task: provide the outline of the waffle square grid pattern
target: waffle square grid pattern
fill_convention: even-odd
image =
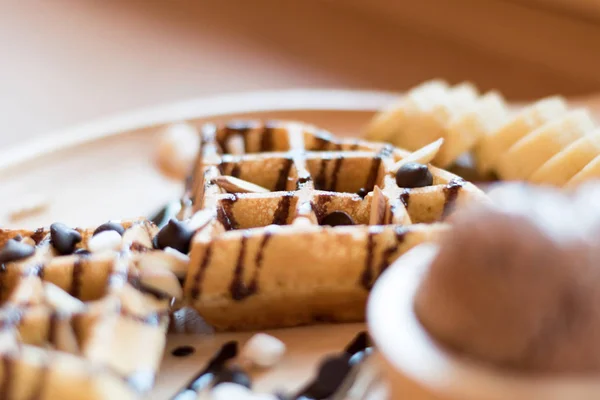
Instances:
[[[51,242],[49,229],[33,231],[0,230],[0,245],[35,249],[29,257],[13,262],[3,262],[0,272],[0,397],[8,399],[133,399],[151,389],[162,356],[168,324],[169,299],[162,299],[141,290],[139,269],[136,264],[140,256],[153,251],[152,239],[157,229],[152,223],[141,220],[119,224],[122,230],[122,245],[119,249],[93,252],[88,245],[94,234],[94,230],[78,230],[80,242],[71,254],[62,255]]]
[[[364,318],[364,306],[369,290],[378,276],[400,255],[417,244],[434,239],[448,227],[443,222],[458,204],[485,197],[475,186],[446,171],[429,166],[433,181],[428,187],[401,188],[396,184],[395,167],[398,162],[414,154],[385,144],[352,139],[338,139],[325,131],[309,125],[290,122],[235,121],[224,125],[206,124],[201,131],[201,151],[188,186],[187,202],[191,213],[205,221],[192,241],[189,267],[183,295],[211,325],[223,330],[291,326],[323,321],[332,322],[359,321]]]

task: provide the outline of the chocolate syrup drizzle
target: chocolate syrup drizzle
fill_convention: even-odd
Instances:
[[[406,188],[404,188],[399,197],[400,200],[405,207],[407,209],[408,209],[410,197],[410,189]]]
[[[340,169],[344,160],[344,158],[340,156],[340,157],[335,160],[335,162],[332,174],[331,181],[329,189],[331,191],[335,191],[337,186],[338,177]]]
[[[72,268],[72,274],[71,287],[69,292],[73,297],[78,298],[80,297],[80,292],[82,281],[83,267],[82,263],[83,259],[78,257],[75,261]]]
[[[245,232],[241,239],[240,244],[240,248],[236,265],[234,272],[234,276],[230,285],[230,292],[233,299],[238,301],[243,299],[250,294],[248,290],[243,281],[244,264],[244,260],[246,252],[246,245],[248,238],[247,234]]]
[[[238,229],[238,224],[233,213],[233,205],[237,200],[237,194],[229,194],[229,196],[225,197],[220,200],[221,207],[218,207],[217,212],[217,217],[219,221],[227,230]]]
[[[374,236],[379,233],[369,228],[367,239],[367,247],[365,263],[365,267],[361,276],[360,282],[365,289],[370,290],[372,285],[373,277],[373,254],[375,245]]]
[[[223,373],[226,369],[226,363],[238,356],[238,342],[234,341],[231,341],[224,344],[213,358],[209,361],[207,365],[202,369],[189,381],[187,385],[176,393],[170,400],[180,400],[189,398],[189,392],[193,392],[197,394],[199,391],[209,386],[213,381],[217,380],[219,375]]]
[[[274,133],[274,128],[268,124],[264,124],[261,135],[260,148],[260,152],[266,152],[273,151],[274,147],[273,135]]]
[[[293,160],[290,158],[286,158],[279,172],[279,175],[276,183],[275,190],[276,191],[282,191],[286,189],[288,177],[293,163]]]
[[[315,189],[320,190],[324,190],[326,185],[326,168],[330,160],[324,158],[320,160],[319,169],[319,171],[314,181],[315,183]]]
[[[201,285],[207,268],[210,263],[212,255],[213,247],[213,243],[211,240],[207,245],[204,257],[200,266],[193,279],[191,294],[192,298],[195,300],[199,299],[201,292]]]
[[[344,395],[345,393],[340,392],[350,375],[353,367],[362,361],[370,352],[369,338],[367,332],[361,332],[349,343],[341,354],[327,357],[320,363],[319,369],[316,378],[310,382],[298,392],[292,396],[280,396],[281,399],[290,400],[324,400],[330,398],[335,395]],[[346,391],[352,386],[349,384]]]
[[[377,155],[372,159],[371,166],[367,180],[365,185],[365,189],[369,192],[373,190],[376,183],[379,172],[380,165],[382,160],[380,155]]]
[[[443,190],[445,196],[445,200],[442,215],[442,219],[444,219],[454,211],[456,201],[459,193],[462,188],[465,184],[464,180],[460,178],[456,178],[451,180],[446,186]]]
[[[286,225],[289,214],[291,203],[293,197],[293,193],[289,192],[282,195],[279,200],[277,208],[275,211],[273,219],[273,224],[278,225]]]

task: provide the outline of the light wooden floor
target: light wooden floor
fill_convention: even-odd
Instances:
[[[119,112],[213,93],[297,87],[325,87],[403,90],[423,80],[439,76],[455,81],[470,79],[486,89],[499,88],[513,98],[525,99],[553,93],[584,94],[600,89],[600,75],[595,72],[600,64],[600,27],[587,20],[564,21],[564,16],[522,10],[521,5],[499,0],[434,0],[390,2],[395,8],[382,8],[380,0],[369,2],[322,0],[287,2],[275,0],[162,0],[78,1],[64,0],[20,2],[1,0],[0,24],[0,146],[21,143],[40,134]],[[471,13],[457,12],[458,3]]]

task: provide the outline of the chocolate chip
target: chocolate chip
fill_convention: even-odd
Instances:
[[[251,380],[247,373],[238,367],[231,367],[229,368],[225,368],[218,373],[216,375],[213,382],[213,386],[223,383],[234,383],[245,387],[251,389]]]
[[[195,348],[193,346],[185,345],[184,346],[180,346],[171,351],[171,354],[176,357],[185,357],[190,355],[194,353],[195,352]]]
[[[155,237],[153,242],[155,248],[162,249],[170,247],[185,254],[189,253],[190,243],[195,231],[191,229],[184,223],[175,219],[171,219],[158,233]]]
[[[355,223],[351,217],[346,213],[342,211],[335,211],[330,213],[321,220],[321,225],[337,226],[350,225],[354,225]]]
[[[364,188],[360,188],[357,193],[360,197],[364,199],[368,194],[369,192],[368,190]]]
[[[121,224],[114,222],[110,221],[101,225],[93,232],[93,236],[94,236],[99,233],[106,231],[115,231],[121,235],[122,236],[125,231],[125,230]]]
[[[77,231],[61,223],[55,223],[50,226],[51,240],[52,244],[59,254],[64,255],[72,254],[75,249],[76,244],[80,242],[82,238],[81,234]]]
[[[330,357],[325,359],[320,365],[318,375],[314,382],[301,392],[301,396],[312,399],[326,399],[333,395],[339,388],[350,371],[351,367],[348,361],[348,357],[345,355],[338,357]]]
[[[29,257],[33,255],[35,251],[34,247],[25,243],[20,242],[13,239],[9,239],[4,246],[0,251],[0,264],[16,261]]]
[[[427,166],[425,165],[413,162],[409,162],[401,166],[396,173],[396,182],[399,187],[404,188],[415,188],[429,186],[433,185],[433,177]]]

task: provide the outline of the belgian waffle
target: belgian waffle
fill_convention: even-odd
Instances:
[[[444,221],[457,206],[469,201],[486,199],[482,192],[473,185],[448,172],[428,165],[432,183],[424,187],[410,188],[398,186],[394,171],[411,162],[426,164],[436,155],[442,142],[437,142],[413,153],[385,144],[352,139],[337,139],[327,132],[312,126],[297,123],[240,121],[223,125],[207,124],[201,130],[201,149],[188,185],[187,198],[197,232],[192,241],[189,267],[184,286],[184,299],[195,307],[208,323],[221,330],[254,329],[299,325],[320,321],[356,321],[364,319],[364,305],[370,288],[381,272],[400,255],[421,242],[435,240],[446,227]],[[337,218],[353,226],[328,226]]]
[[[157,229],[154,225],[140,220],[111,225],[123,235],[115,247],[102,249],[91,245],[95,230],[76,230],[80,241],[65,254],[64,249],[59,250],[56,237],[46,228],[35,231],[0,230],[0,244],[2,260],[0,266],[0,398],[13,399],[122,399],[135,398],[150,389],[162,355],[168,323],[169,296],[143,284],[149,272],[145,270],[149,255],[153,253],[152,239]]]

